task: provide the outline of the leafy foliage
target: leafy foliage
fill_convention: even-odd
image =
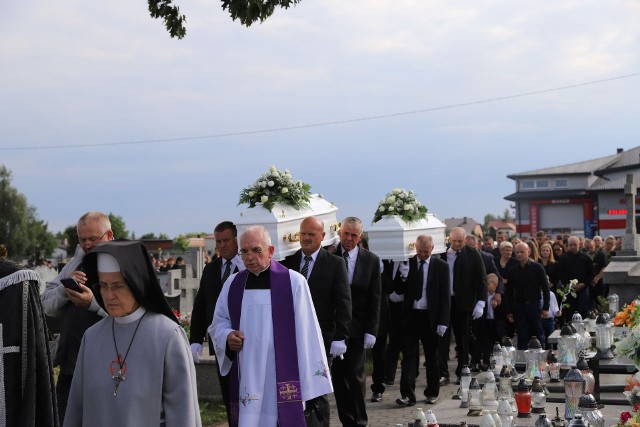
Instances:
[[[274,13],[275,7],[278,6],[287,9],[292,5],[298,4],[301,0],[222,0],[222,6],[223,10],[227,10],[233,20],[239,19],[242,24],[248,27],[258,21],[262,22]]]
[[[565,308],[569,308],[570,304],[567,300],[569,296],[573,297],[574,299],[577,298],[577,294],[573,286],[578,283],[577,279],[573,279],[563,287],[557,287],[556,292],[560,299],[559,305],[561,310]]]
[[[0,243],[6,246],[9,257],[33,256],[38,249],[43,256],[49,256],[57,244],[57,240],[52,233],[48,231],[48,224],[38,219],[35,207],[29,205],[25,196],[17,191],[11,184],[11,172],[4,165],[0,165]]]
[[[253,185],[245,188],[241,192],[238,205],[242,203],[249,203],[249,208],[253,208],[258,204],[271,211],[275,203],[280,203],[288,205],[298,210],[307,207],[310,200],[310,185],[300,180],[295,180],[286,168],[283,172],[279,171],[272,165],[267,173],[262,174]]]
[[[237,19],[244,25],[248,27],[258,21],[262,22],[272,15],[277,7],[287,8],[300,2],[302,0],[222,0],[222,10],[227,10],[234,21]],[[172,5],[172,0],[148,0],[148,8],[151,16],[157,19],[159,18],[163,19],[165,26],[171,37],[181,39],[186,35],[186,16],[180,14],[179,7]]]
[[[109,212],[108,216],[111,223],[111,229],[113,233],[115,239],[129,239],[129,233],[126,229],[125,223],[122,217]]]
[[[171,37],[181,39],[186,35],[186,29],[184,24],[186,23],[186,17],[180,14],[178,6],[172,6],[171,0],[148,0],[148,6],[151,16],[156,19],[161,18],[164,20],[165,26]]]

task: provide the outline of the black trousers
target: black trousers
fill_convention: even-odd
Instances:
[[[344,359],[334,358],[331,370],[334,392],[339,418],[343,426],[349,427],[354,426],[366,426],[368,421],[366,410],[365,398],[366,386],[366,378],[364,372],[364,365],[366,353],[364,347],[364,335],[360,338],[349,338]]]
[[[469,345],[471,321],[471,312],[462,310],[457,306],[455,296],[451,296],[451,326],[446,332],[440,341],[438,356],[440,369],[440,376],[449,378],[448,366],[449,354],[449,347],[451,339],[451,332],[455,337],[457,352],[457,366],[455,372],[456,376],[460,376],[463,365],[469,365]]]
[[[402,308],[403,302],[390,302],[389,304],[390,310],[389,338],[385,358],[385,370],[384,381],[389,381],[394,382],[395,380],[399,357],[403,343],[404,331],[402,325]]]
[[[387,341],[389,326],[389,313],[381,313],[380,318],[378,332],[375,345],[371,350],[373,367],[372,376],[372,383],[370,387],[373,393],[384,393],[385,389],[384,381],[386,372],[386,357]]]
[[[427,382],[427,386],[424,390],[424,396],[432,396],[437,397],[439,394],[439,373],[438,350],[439,337],[436,332],[436,325],[432,325],[428,314],[428,310],[412,310],[409,314],[408,325],[405,332],[402,350],[403,352],[403,358],[401,366],[400,390],[402,397],[406,397],[412,402],[416,402],[415,388],[416,368],[420,355],[418,342],[421,342],[425,352]]]

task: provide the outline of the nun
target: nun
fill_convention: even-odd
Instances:
[[[201,426],[197,395],[195,370],[187,337],[163,295],[148,253],[140,242],[119,240],[99,244],[83,260],[88,283],[92,284],[97,301],[110,314],[85,332],[78,356],[64,423],[64,427],[89,426],[140,426]]]

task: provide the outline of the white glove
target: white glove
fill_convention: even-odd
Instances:
[[[194,343],[191,346],[192,358],[193,356],[194,363],[199,363],[199,359],[203,354],[203,348],[202,344]]]
[[[437,334],[441,337],[444,336],[445,333],[447,329],[447,326],[443,325],[438,325],[436,330]]]
[[[364,338],[364,347],[365,349],[369,349],[373,347],[375,345],[376,341],[376,337],[372,335],[365,333]]]
[[[475,306],[473,310],[472,317],[473,320],[476,320],[482,317],[484,309],[485,303],[484,301],[478,301]]]
[[[409,266],[407,262],[405,260],[404,262],[400,262],[398,270],[400,273],[402,278],[406,279],[408,276],[409,270]]]
[[[338,357],[343,358],[344,353],[347,351],[347,347],[344,339],[340,341],[333,341],[331,344],[330,351],[330,355],[334,357]]]

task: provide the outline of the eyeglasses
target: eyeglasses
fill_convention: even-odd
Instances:
[[[242,257],[246,257],[250,255],[252,255],[256,256],[261,254],[265,251],[263,249],[258,247],[250,250],[242,249],[239,251],[238,255]]]
[[[79,237],[79,243],[81,244],[88,243],[95,244],[102,240],[103,237],[107,234],[109,230],[107,230],[99,237],[95,237],[83,238]]]
[[[105,292],[110,291],[115,294],[118,294],[124,291],[125,288],[128,288],[128,286],[124,284],[114,284],[110,285],[106,284],[97,284],[93,286],[96,291]]]

